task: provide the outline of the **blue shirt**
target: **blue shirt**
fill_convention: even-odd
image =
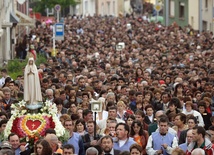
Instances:
[[[73,132],[73,133],[72,137],[69,138],[66,144],[72,144],[74,146],[75,150],[75,154],[80,155],[85,155],[85,153],[82,137],[77,133]]]
[[[180,148],[185,152],[187,151],[187,143],[182,143],[184,144],[180,144],[179,147]]]
[[[128,138],[124,145],[120,147],[119,144],[119,142],[118,141],[114,142],[114,144],[113,148],[116,150],[120,150],[121,152],[124,151],[129,151],[129,149],[131,145],[137,143],[132,139],[134,138]]]
[[[153,145],[153,149],[156,150],[163,150],[163,155],[169,155],[166,151],[162,146],[163,143],[164,145],[164,143],[171,147],[172,147],[173,140],[175,136],[176,135],[174,135],[170,133],[168,133],[164,136],[160,135],[160,133],[158,132],[154,132],[152,133]]]
[[[19,149],[21,148],[17,148],[15,151],[15,155],[20,155],[21,150]]]

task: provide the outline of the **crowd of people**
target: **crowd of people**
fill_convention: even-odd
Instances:
[[[63,125],[71,134],[64,144],[60,142],[53,129],[48,129],[45,138],[37,141],[33,150],[27,149],[28,147],[20,144],[20,139],[15,133],[11,133],[8,138],[8,143],[2,142],[1,149],[8,148],[16,150],[16,155],[33,153],[37,155],[61,154],[66,155],[72,154],[85,155],[101,155],[105,154],[118,155],[170,155],[214,155],[214,149],[214,42],[212,32],[200,32],[193,30],[190,26],[182,28],[175,23],[167,27],[157,23],[150,23],[146,16],[136,17],[127,15],[127,16],[112,17],[90,16],[83,18],[76,16],[71,16],[64,18],[64,27],[65,33],[64,40],[56,41],[56,50],[52,50],[53,44],[52,37],[53,25],[48,25],[44,23],[38,24],[36,28],[31,31],[29,36],[25,36],[16,47],[17,57],[23,59],[31,50],[48,58],[46,63],[41,63],[38,67],[39,76],[43,101],[48,100],[56,104],[58,110],[57,115]],[[1,93],[0,132],[3,136],[5,126],[11,114],[10,105],[23,98],[24,87],[23,82],[24,74],[12,80],[4,68],[0,79]],[[92,103],[99,101],[102,106],[102,111],[94,115]],[[33,53],[34,59],[36,59],[35,53]]]

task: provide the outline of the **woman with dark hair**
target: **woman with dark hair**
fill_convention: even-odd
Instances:
[[[107,92],[106,90],[101,90],[99,94],[99,97],[103,97],[106,98]]]
[[[142,147],[143,151],[143,155],[146,155],[146,152],[145,147],[146,147],[149,135],[147,131],[145,130],[143,130],[141,122],[138,120],[134,120],[131,126],[131,128],[130,137],[134,137],[133,138],[136,142],[138,144]]]
[[[179,109],[181,108],[181,104],[179,99],[177,97],[173,97],[170,101],[168,105],[168,110],[166,111],[166,115],[169,115],[171,113],[176,113],[177,114],[181,112]]]
[[[196,103],[196,104],[201,100],[202,96],[202,92],[200,91],[196,91],[194,94],[194,98],[193,99],[194,103]]]
[[[137,121],[138,119],[141,123],[144,130],[148,131],[148,126],[145,122],[144,119],[145,121],[145,115],[146,117],[145,113],[141,110],[137,110],[135,113],[135,117]]]
[[[134,120],[135,120],[135,116],[133,115],[128,115],[127,118],[126,123],[130,128],[131,131],[131,126]]]
[[[206,106],[206,102],[202,100],[200,102],[199,100],[198,106],[198,110],[202,117],[204,122],[205,126],[204,125],[205,130],[209,130],[207,129],[212,125],[210,121],[211,116],[212,117],[211,113],[208,113],[206,109],[207,107]]]
[[[177,84],[176,84],[173,96],[175,97],[184,96],[183,89],[184,91],[183,86],[183,85],[179,83]]]
[[[75,131],[80,135],[82,136],[86,134],[86,124],[84,120],[85,119],[78,119],[75,123],[75,127],[74,131]]]
[[[139,66],[135,71],[135,81],[140,83],[143,79],[143,71]]]
[[[52,153],[52,149],[49,143],[47,143],[49,142],[43,139],[39,140],[38,140],[35,145],[34,151],[35,155],[52,155],[53,151]]]
[[[73,102],[72,104],[70,101],[69,105],[70,103],[70,107],[68,109],[67,114],[71,115],[72,114],[76,114],[77,112],[77,107],[78,109],[77,103]]]
[[[5,82],[3,86],[2,87],[2,88],[7,87],[9,87],[10,82],[12,81],[11,77],[6,77],[5,80]]]
[[[172,85],[172,77],[170,75],[166,75],[164,80],[166,85],[168,86],[166,87],[171,87]]]
[[[56,104],[57,110],[57,116],[60,118],[61,115],[66,114],[67,114],[67,109],[63,107],[63,100],[59,97],[57,98],[55,98],[53,102]]]
[[[144,101],[150,102],[148,103],[153,105],[153,93],[150,91],[145,91],[144,94]]]

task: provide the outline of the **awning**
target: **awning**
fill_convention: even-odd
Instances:
[[[20,18],[20,23],[19,21],[18,26],[33,26],[34,28],[35,24],[35,20],[31,18],[25,14],[21,12],[16,10],[15,12],[18,17]]]
[[[2,23],[2,28],[4,28],[4,29],[8,27],[11,28],[13,25],[13,23],[9,22],[4,22],[6,23]]]
[[[19,23],[20,20],[19,19],[13,12],[10,12],[10,22],[13,23],[17,23],[15,24]]]
[[[1,27],[5,29],[5,28],[9,27],[10,29],[13,25],[14,24],[18,24],[20,20],[19,17],[18,17],[12,12],[10,12],[10,19],[8,20],[11,20],[7,22],[3,22]]]

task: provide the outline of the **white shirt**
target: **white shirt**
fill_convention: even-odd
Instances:
[[[198,122],[198,126],[200,126],[204,127],[204,123],[202,115],[197,111],[196,110],[192,110],[189,112],[188,113],[185,109],[182,113],[184,113],[186,115],[191,114],[195,117],[196,117]]]
[[[125,140],[119,140],[119,146],[121,147],[126,143],[127,139]]]
[[[113,147],[109,153],[112,155],[114,155],[114,150]],[[107,154],[105,151],[104,154]]]
[[[149,116],[148,117],[151,123],[152,121],[153,123],[153,115]]]

